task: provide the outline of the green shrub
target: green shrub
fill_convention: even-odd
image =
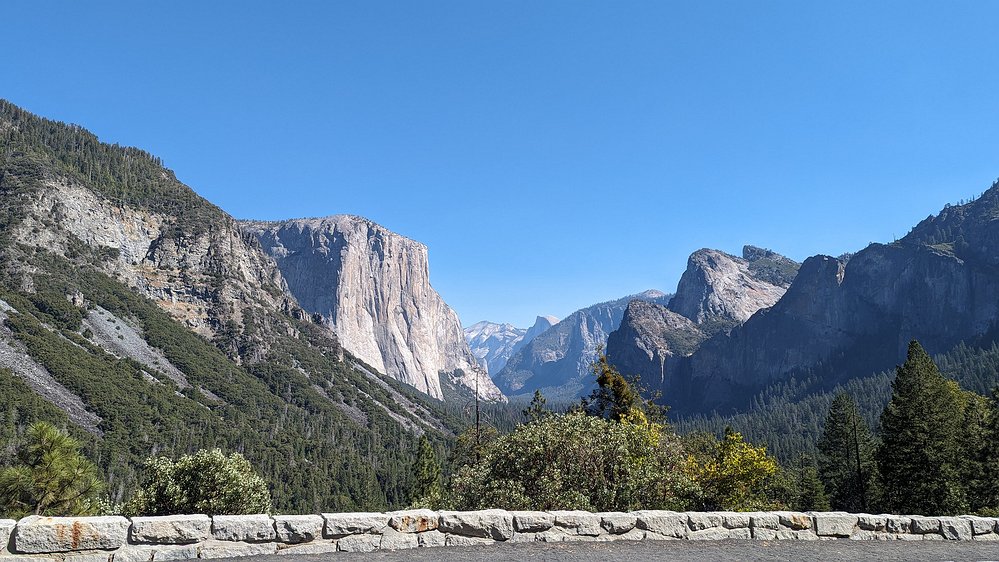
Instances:
[[[201,513],[211,515],[230,515],[264,513],[272,511],[271,498],[265,482],[241,454],[233,453],[227,456],[219,448],[182,456],[177,461],[164,457],[155,457],[147,460],[142,485],[138,492],[126,505],[123,510],[130,515],[160,515]]]
[[[677,436],[660,424],[617,422],[575,412],[567,414],[554,414],[518,427],[511,433],[500,437],[484,446],[479,461],[460,468],[451,485],[451,503],[458,509],[500,508],[518,510],[555,510],[626,511],[637,509],[684,509],[695,488],[683,469],[684,455]]]

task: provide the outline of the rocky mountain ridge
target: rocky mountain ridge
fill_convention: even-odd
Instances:
[[[103,143],[85,129],[40,118],[0,99],[0,331],[0,406],[14,422],[0,426],[0,440],[14,440],[33,420],[45,420],[67,428],[99,463],[113,501],[120,501],[134,491],[138,468],[149,455],[178,456],[198,449],[215,447],[241,451],[269,482],[278,509],[292,511],[326,507],[341,510],[375,509],[408,504],[415,439],[424,434],[438,446],[464,428],[464,416],[450,407],[365,365],[344,348],[324,321],[305,311],[291,293],[277,264],[261,247],[258,238],[243,232],[235,220],[182,184],[157,158],[141,150]],[[458,370],[451,374],[462,388],[474,388],[475,376]],[[453,340],[465,345],[455,317]]]
[[[404,382],[437,399],[444,399],[440,378],[444,376],[489,400],[504,400],[503,396],[478,364],[466,341],[457,315],[430,285],[428,251],[424,245],[395,233],[367,219],[349,215],[336,215],[324,218],[287,220],[275,222],[242,221],[243,231],[255,237],[274,260],[287,282],[288,289],[306,311],[321,318],[334,330],[344,348],[375,369]]]
[[[741,411],[758,392],[796,380],[810,380],[810,391],[822,392],[852,379],[887,370],[902,360],[909,341],[916,339],[931,353],[945,353],[959,345],[989,346],[999,334],[999,182],[968,204],[947,207],[917,224],[904,238],[890,244],[873,243],[860,251],[838,257],[819,255],[804,260],[784,294],[769,307],[762,307],[744,321],[710,335],[690,354],[677,353],[666,340],[690,329],[657,308],[638,307],[623,321],[621,333],[612,336],[608,352],[624,371],[633,369],[662,382],[659,389],[678,414]],[[763,271],[782,270],[780,260],[772,260]],[[687,313],[702,309],[676,306]]]
[[[580,309],[536,337],[511,356],[504,368],[492,376],[498,387],[507,395],[529,398],[535,390],[540,390],[548,397],[563,400],[573,400],[588,393],[594,384],[590,367],[597,357],[598,348],[606,344],[608,335],[620,325],[625,309],[631,300],[642,300],[662,304],[669,302],[670,296],[658,290],[649,290],[642,293]]]
[[[465,336],[473,353],[490,374],[500,372],[510,357],[533,339],[559,322],[554,316],[538,316],[532,326],[526,329],[518,328],[508,323],[501,324],[485,321],[478,322],[464,329]]]
[[[608,336],[607,359],[626,375],[638,375],[645,386],[660,389],[669,387],[680,360],[693,354],[701,344],[716,334],[723,334],[746,321],[759,311],[773,306],[784,294],[797,272],[797,263],[775,252],[751,246],[744,246],[742,258],[712,249],[700,249],[690,255],[688,265],[679,282],[675,296],[666,305],[639,301],[629,303],[618,329]]]

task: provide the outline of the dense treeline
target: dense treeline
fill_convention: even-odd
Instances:
[[[196,235],[209,226],[226,219],[223,212],[177,180],[172,172],[164,168],[160,159],[140,149],[103,143],[94,135],[81,127],[44,119],[23,110],[0,98],[0,123],[8,122],[11,126],[0,126],[0,192],[8,196],[24,189],[38,187],[43,179],[66,178],[80,182],[116,203],[141,208],[177,217],[177,231]]]
[[[979,394],[961,389],[955,381],[947,379],[930,357],[917,342],[911,342],[905,363],[897,368],[891,387],[891,398],[880,416],[880,430],[877,435],[871,433],[848,394],[837,395],[828,413],[819,447],[820,473],[832,507],[841,510],[927,514],[999,513],[999,487],[990,475],[999,462],[999,389],[990,400]]]
[[[880,415],[889,400],[894,373],[882,372],[866,376],[858,377],[830,386],[824,377],[817,375],[807,375],[772,385],[754,396],[745,412],[727,415],[717,413],[676,417],[673,422],[681,433],[705,431],[721,434],[727,426],[736,427],[753,442],[766,444],[769,451],[784,463],[791,463],[802,454],[814,455],[824,424],[825,417],[835,396],[844,392],[854,399],[861,416],[873,432],[880,428]],[[978,346],[961,343],[946,353],[935,355],[933,359],[944,376],[958,383],[962,389],[987,397],[999,383],[999,345],[989,337]]]
[[[17,378],[0,371],[3,436],[9,451],[22,442],[29,422],[44,420],[69,429],[83,444],[85,454],[100,467],[113,503],[125,501],[136,488],[142,463],[150,454],[175,457],[201,449],[220,448],[243,453],[269,482],[277,510],[309,512],[324,509],[385,509],[410,503],[413,484],[411,468],[417,453],[415,434],[392,419],[386,409],[419,425],[417,416],[405,410],[386,387],[417,404],[440,429],[424,428],[438,447],[466,422],[414,390],[389,379],[377,383],[315,344],[321,335],[305,336],[316,327],[305,322],[294,325],[301,337],[277,337],[266,360],[240,367],[211,344],[172,319],[155,304],[93,269],[75,266],[40,250],[31,259],[43,273],[34,277],[35,293],[24,293],[8,278],[0,289],[0,297],[17,310],[8,312],[5,326],[30,355],[101,417],[100,438],[68,425],[65,414],[38,397]],[[163,351],[169,361],[183,371],[193,386],[182,390],[154,367],[111,355],[86,338],[79,319],[90,311],[73,307],[64,295],[78,293],[93,306],[100,306],[120,317],[134,320],[147,342]]]

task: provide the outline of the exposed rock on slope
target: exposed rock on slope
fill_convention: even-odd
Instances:
[[[694,252],[688,260],[688,266],[679,281],[676,294],[665,307],[636,302],[630,304],[618,329],[608,337],[608,360],[626,375],[639,375],[645,384],[672,388],[674,375],[682,365],[681,359],[691,355],[711,335],[724,332],[744,322],[759,311],[773,306],[784,294],[799,269],[797,263],[772,251],[746,245],[742,259],[717,250],[703,249]]]
[[[663,304],[669,300],[669,295],[655,290],[650,290],[639,294],[591,306],[575,312],[532,340],[510,358],[503,370],[493,377],[498,386],[508,395],[530,396],[536,390],[541,390],[549,397],[561,399],[574,399],[588,393],[593,384],[590,366],[596,358],[597,347],[606,344],[608,334],[619,326],[625,309],[630,301],[638,299]]]
[[[552,316],[538,316],[533,326],[528,329],[517,328],[508,323],[500,324],[484,321],[472,325],[464,330],[465,336],[473,353],[482,365],[487,368],[488,373],[498,373],[505,365],[509,358],[521,348],[542,333],[557,323],[558,319]]]
[[[287,293],[277,266],[261,251],[253,238],[245,238],[232,218],[196,194],[144,152],[101,144],[90,134],[58,123],[47,131],[54,136],[51,146],[29,142],[20,133],[21,129],[35,131],[41,120],[0,101],[0,131],[5,131],[9,152],[0,179],[4,212],[13,219],[5,223],[7,262],[18,261],[18,248],[41,248],[70,260],[83,259],[158,303],[163,309],[201,335],[217,341],[232,358],[256,360],[266,354],[271,323],[265,318],[267,312],[294,312],[298,307]],[[63,152],[60,135],[77,135],[75,150],[88,156],[77,159]],[[102,170],[76,168],[85,157],[104,159]],[[256,336],[246,340],[244,326],[251,316],[255,318]]]
[[[774,253],[747,246],[743,254],[754,261],[739,258],[717,250],[703,249],[694,252],[688,260],[688,265],[679,282],[676,294],[668,305],[671,310],[699,324],[711,323],[734,325],[744,322],[758,310],[772,306],[783,295],[791,281],[778,278],[778,283],[771,282],[773,275],[761,275],[762,269],[753,265],[763,259],[773,262],[776,257],[791,263],[795,271],[798,265]]]
[[[951,206],[919,223],[907,236],[893,244],[873,244],[845,259],[817,255],[806,260],[785,296],[771,308],[752,317],[745,324],[706,342],[680,369],[669,392],[678,397],[685,410],[695,411],[741,405],[741,400],[767,384],[783,381],[794,375],[809,373],[820,377],[825,385],[890,368],[903,358],[908,341],[918,339],[930,353],[944,352],[961,342],[991,341],[999,331],[999,186],[995,185],[979,199],[966,205]]]
[[[490,400],[503,400],[502,395],[478,364],[465,339],[457,315],[430,285],[427,247],[361,217],[339,215],[325,218],[269,222],[247,221],[243,223],[245,231],[258,238],[262,246],[276,261],[288,284],[289,289],[306,311],[321,316],[334,328],[344,348],[373,367],[438,399],[443,399],[440,377],[447,376],[466,388],[475,389],[477,377],[480,396]]]
[[[665,383],[668,360],[672,368],[672,358],[686,356],[693,352],[707,336],[699,329],[695,323],[660,304],[633,299],[627,306],[620,327],[609,335],[607,346],[608,360],[626,375],[640,375],[643,386],[657,388]]]

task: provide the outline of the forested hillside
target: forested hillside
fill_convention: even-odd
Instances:
[[[0,465],[7,464],[32,420],[49,420],[84,442],[84,452],[99,466],[113,501],[125,500],[135,489],[138,467],[149,454],[174,456],[212,446],[243,453],[268,481],[277,510],[293,511],[385,509],[409,503],[418,436],[426,434],[438,449],[466,424],[462,404],[444,405],[375,372],[346,353],[329,330],[311,320],[283,290],[283,280],[252,240],[240,235],[231,218],[184,186],[154,157],[140,150],[105,144],[84,129],[39,118],[0,101],[0,233],[3,367],[0,371]]]
[[[815,375],[791,380],[771,386],[754,396],[748,409],[741,413],[680,416],[674,422],[681,433],[705,431],[721,434],[727,426],[744,433],[752,442],[767,445],[769,451],[784,462],[790,462],[803,453],[813,454],[828,410],[836,394],[846,392],[854,399],[861,414],[873,429],[878,429],[880,414],[889,400],[894,372],[881,372],[851,379],[842,384],[828,385],[826,377]],[[934,356],[934,360],[946,377],[959,383],[963,389],[987,396],[999,385],[999,343],[990,342],[976,347],[962,343],[946,353]]]

